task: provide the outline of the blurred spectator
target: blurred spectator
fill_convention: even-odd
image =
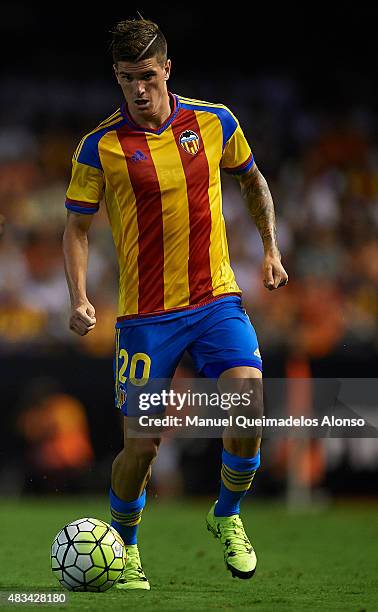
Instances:
[[[59,490],[69,492],[82,491],[82,477],[86,478],[86,471],[91,465],[94,458],[84,406],[76,399],[55,389],[53,381],[41,379],[36,379],[26,391],[26,406],[19,414],[17,422],[17,428],[24,441],[25,476],[25,490],[37,492],[53,492]]]

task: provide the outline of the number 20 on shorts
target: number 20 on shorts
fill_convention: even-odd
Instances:
[[[141,353],[137,352],[132,355],[130,363],[129,379],[132,384],[136,386],[143,386],[148,382],[151,366],[151,358],[145,353]],[[123,384],[126,382],[127,378],[125,374],[129,361],[129,355],[125,348],[119,349],[118,362],[122,361],[119,370],[119,382]],[[136,371],[138,362],[143,362],[143,369],[142,376],[136,379]]]

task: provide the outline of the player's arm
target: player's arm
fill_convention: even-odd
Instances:
[[[254,163],[249,171],[238,176],[241,188],[241,193],[243,198],[260,234],[263,243],[264,251],[263,272],[264,276],[263,281],[266,288],[272,290],[287,284],[288,280],[288,276],[284,268],[281,263],[281,257],[277,243],[275,216],[274,206],[271,194],[267,183],[264,177]]]
[[[77,214],[68,210],[66,225],[63,238],[63,248],[65,271],[71,302],[70,329],[82,336],[86,334],[94,328],[96,323],[95,313],[95,309],[88,299],[86,293],[86,282],[88,259],[88,233],[92,220],[92,215]]]
[[[63,247],[66,277],[71,300],[70,329],[83,336],[93,329],[96,323],[95,310],[92,304],[88,300],[86,292],[86,282],[88,258],[88,233],[93,215],[98,211],[104,188],[104,175],[98,150],[98,132],[94,132],[82,139],[73,155],[71,180],[67,192],[65,205],[68,210],[66,225],[63,240]]]

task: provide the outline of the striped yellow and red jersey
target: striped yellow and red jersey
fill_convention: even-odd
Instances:
[[[253,155],[236,118],[226,106],[187,98],[170,93],[172,113],[159,129],[148,129],[136,125],[128,113],[126,105],[122,107],[81,140],[73,158],[72,178],[67,193],[66,208],[77,213],[91,214],[96,212],[104,194],[117,252],[120,271],[118,319],[161,313],[204,305],[225,295],[241,293],[230,265],[222,206],[220,168],[237,175],[247,172],[253,165]]]

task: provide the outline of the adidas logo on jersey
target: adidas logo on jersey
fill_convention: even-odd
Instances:
[[[147,160],[147,158],[142,151],[138,150],[132,155],[131,159],[134,163],[145,160]]]

